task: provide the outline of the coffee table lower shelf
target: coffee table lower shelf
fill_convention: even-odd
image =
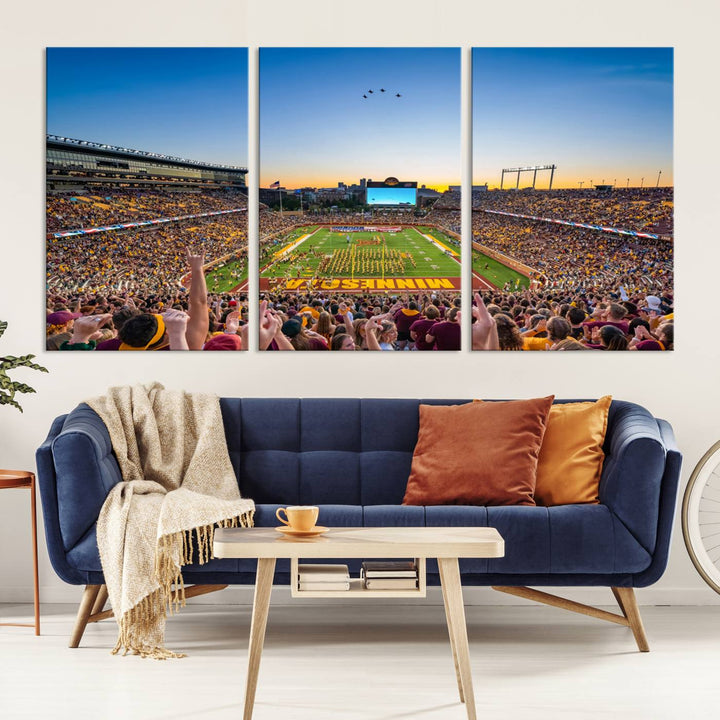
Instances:
[[[361,578],[351,578],[349,590],[321,591],[316,590],[308,591],[299,589],[299,558],[291,558],[290,577],[291,596],[298,598],[350,598],[354,599],[359,598],[426,598],[426,567],[425,558],[415,558],[415,563],[418,570],[418,585],[416,589],[396,590],[374,590],[365,588]]]

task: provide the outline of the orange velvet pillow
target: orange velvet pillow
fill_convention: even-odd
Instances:
[[[419,433],[403,504],[408,505],[533,505],[537,463],[553,395],[545,398],[502,402],[470,403],[452,406],[420,405]]]
[[[535,500],[536,504],[546,506],[579,503],[598,503],[598,489],[604,458],[603,445],[607,429],[608,415],[612,397],[604,396],[596,402],[569,403],[553,405],[549,414],[547,427],[538,461]]]

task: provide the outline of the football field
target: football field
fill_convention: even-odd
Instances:
[[[260,275],[260,290],[281,289],[294,290],[311,286],[322,290],[355,291],[402,289],[460,289],[460,249],[457,243],[439,230],[431,227],[386,228],[369,226],[363,231],[346,231],[341,228],[309,226],[296,229],[269,253],[264,255]]]
[[[472,257],[473,285],[473,290],[484,290],[493,288],[504,288],[507,284],[510,291],[529,288],[530,281],[528,277],[500,262],[496,259],[473,249]]]

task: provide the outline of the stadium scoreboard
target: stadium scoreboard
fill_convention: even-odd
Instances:
[[[414,208],[417,204],[417,181],[399,181],[397,178],[391,177],[383,181],[368,181],[366,187],[366,205],[385,207],[403,207]]]

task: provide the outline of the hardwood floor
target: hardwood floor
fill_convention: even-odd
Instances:
[[[487,719],[544,720],[595,718],[666,720],[716,717],[720,711],[720,686],[716,680],[720,649],[720,607],[641,607],[651,652],[639,653],[630,629],[543,606],[474,606],[466,608],[471,666],[478,717]],[[77,609],[63,604],[42,607],[42,635],[36,638],[28,627],[0,629],[0,716],[5,720],[18,718],[168,720],[199,718],[238,720],[242,715],[251,610],[248,606],[192,605],[168,621],[167,647],[188,653],[187,659],[160,661],[109,655],[117,634],[112,620],[89,625],[79,649],[67,648]],[[391,605],[315,606],[302,601],[292,605],[271,606],[257,688],[254,720],[462,720],[468,716],[458,698],[458,688],[443,607]],[[0,615],[10,621],[32,615],[32,606],[0,605]]]

